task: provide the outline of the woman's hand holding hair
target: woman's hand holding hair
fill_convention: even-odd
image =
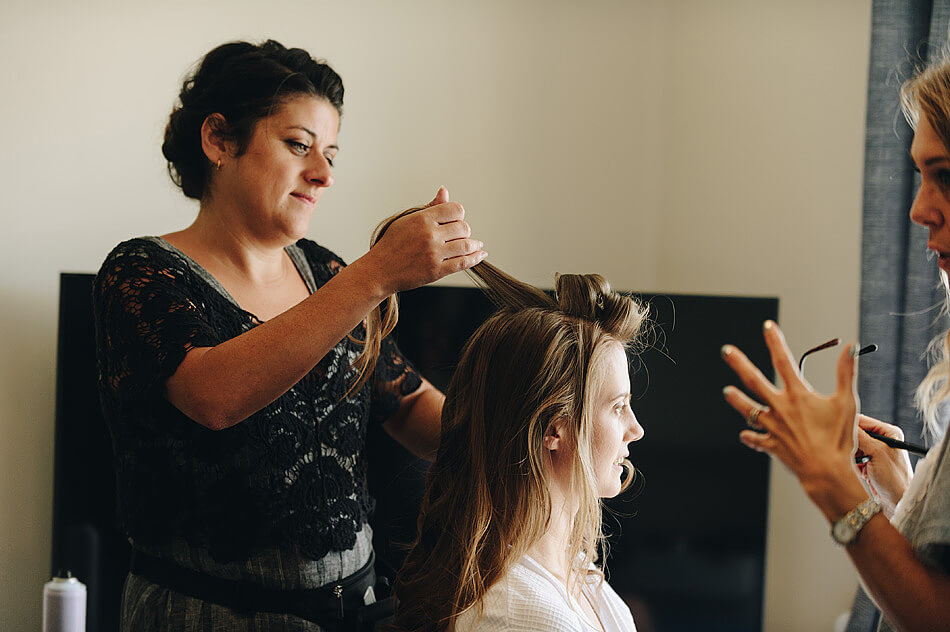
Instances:
[[[725,361],[736,373],[748,389],[768,407],[755,417],[755,422],[765,433],[745,429],[739,439],[750,448],[770,454],[786,465],[799,480],[804,490],[831,522],[856,507],[867,496],[853,468],[858,401],[854,386],[855,367],[854,346],[847,347],[839,358],[837,369],[837,386],[834,393],[828,396],[814,392],[802,378],[782,333],[774,322],[766,321],[764,335],[774,367],[783,384],[782,389],[768,381],[740,350],[729,345],[723,347],[722,354]],[[762,406],[732,386],[723,390],[726,401],[749,420],[752,410]]]
[[[449,201],[448,191],[442,186],[433,200],[421,209],[398,218],[389,225],[379,240],[362,259],[371,264],[386,295],[428,284],[452,273],[470,268],[483,260],[487,255],[482,249],[483,245],[479,240],[471,238],[471,229],[464,219],[464,210],[461,204]]]
[[[857,434],[858,455],[869,457],[867,462],[855,466],[866,488],[881,504],[885,513],[888,517],[892,516],[897,504],[909,485],[913,474],[907,451],[891,448],[880,441],[869,436],[864,430],[875,432],[882,435],[903,441],[904,437],[902,430],[898,427],[864,415],[859,415],[858,424],[861,429]]]

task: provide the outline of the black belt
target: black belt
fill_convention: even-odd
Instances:
[[[315,623],[328,630],[355,630],[364,625],[383,618],[392,611],[391,599],[365,607],[364,599],[367,589],[375,585],[376,579],[374,568],[375,554],[371,553],[369,561],[352,575],[318,588],[289,590],[270,589],[248,581],[224,579],[187,568],[171,561],[133,550],[130,572],[154,583],[194,598],[228,607],[238,613],[249,615],[259,612],[290,614]]]

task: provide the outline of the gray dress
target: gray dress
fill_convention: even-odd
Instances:
[[[190,348],[214,346],[262,324],[253,314],[243,311],[225,289],[199,265],[159,237],[134,239],[117,246],[102,265],[94,286],[100,388],[103,410],[113,440],[119,520],[135,549],[205,574],[281,590],[313,589],[350,575],[367,563],[372,551],[372,534],[367,520],[375,505],[367,490],[364,445],[368,424],[381,423],[398,409],[401,399],[418,388],[422,379],[400,353],[391,337],[384,338],[373,378],[357,392],[346,395],[356,376],[352,363],[362,346],[345,337],[302,379],[272,403],[232,428],[212,432],[187,418],[164,398],[164,384]],[[122,599],[122,630],[221,630],[248,631],[319,630],[320,626],[291,615],[259,613],[249,616],[187,596],[129,574]],[[336,255],[307,239],[285,249],[312,293],[345,266]]]
[[[319,632],[322,628],[318,625],[289,614],[258,613],[248,616],[216,604],[196,599],[130,574],[127,578],[122,598],[121,627],[122,631],[160,632],[175,630],[254,632]],[[174,560],[183,566],[225,579],[240,579],[269,587],[286,589],[319,587],[352,574],[366,563],[372,550],[372,533],[367,523],[357,535],[357,544],[352,550],[331,552],[319,560],[308,560],[289,547],[275,547],[259,551],[249,559],[227,564],[216,562],[204,551],[189,546],[187,542],[180,540],[161,548],[137,547],[157,556]]]
[[[950,576],[950,453],[949,433],[945,433],[941,440],[917,466],[914,478],[897,507],[892,522],[911,544],[919,559],[925,564]],[[879,632],[894,632],[895,628],[883,616],[878,627]]]

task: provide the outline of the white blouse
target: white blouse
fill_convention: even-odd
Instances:
[[[480,614],[477,604],[457,618],[455,632],[590,632],[597,629],[588,623],[575,599],[569,595],[563,583],[528,555],[510,569],[509,573],[490,588],[483,599],[483,610]],[[607,632],[637,632],[630,610],[606,581],[598,583],[593,579],[581,588],[594,607]]]

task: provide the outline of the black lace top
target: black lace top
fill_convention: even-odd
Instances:
[[[361,347],[347,339],[341,341],[300,381],[271,404],[227,430],[212,431],[192,421],[164,398],[165,383],[191,348],[217,345],[258,325],[261,321],[241,308],[203,268],[160,238],[140,238],[121,243],[109,254],[98,274],[94,285],[100,396],[113,439],[119,520],[132,540],[148,545],[180,537],[222,561],[245,559],[256,549],[277,544],[295,546],[304,558],[319,559],[329,552],[349,550],[374,506],[365,482],[364,440],[368,421],[382,422],[396,411],[401,397],[416,390],[422,381],[389,338],[384,341],[374,378],[354,396],[341,400],[355,375],[350,365]],[[312,293],[345,265],[333,253],[311,241],[302,240],[287,249]]]

